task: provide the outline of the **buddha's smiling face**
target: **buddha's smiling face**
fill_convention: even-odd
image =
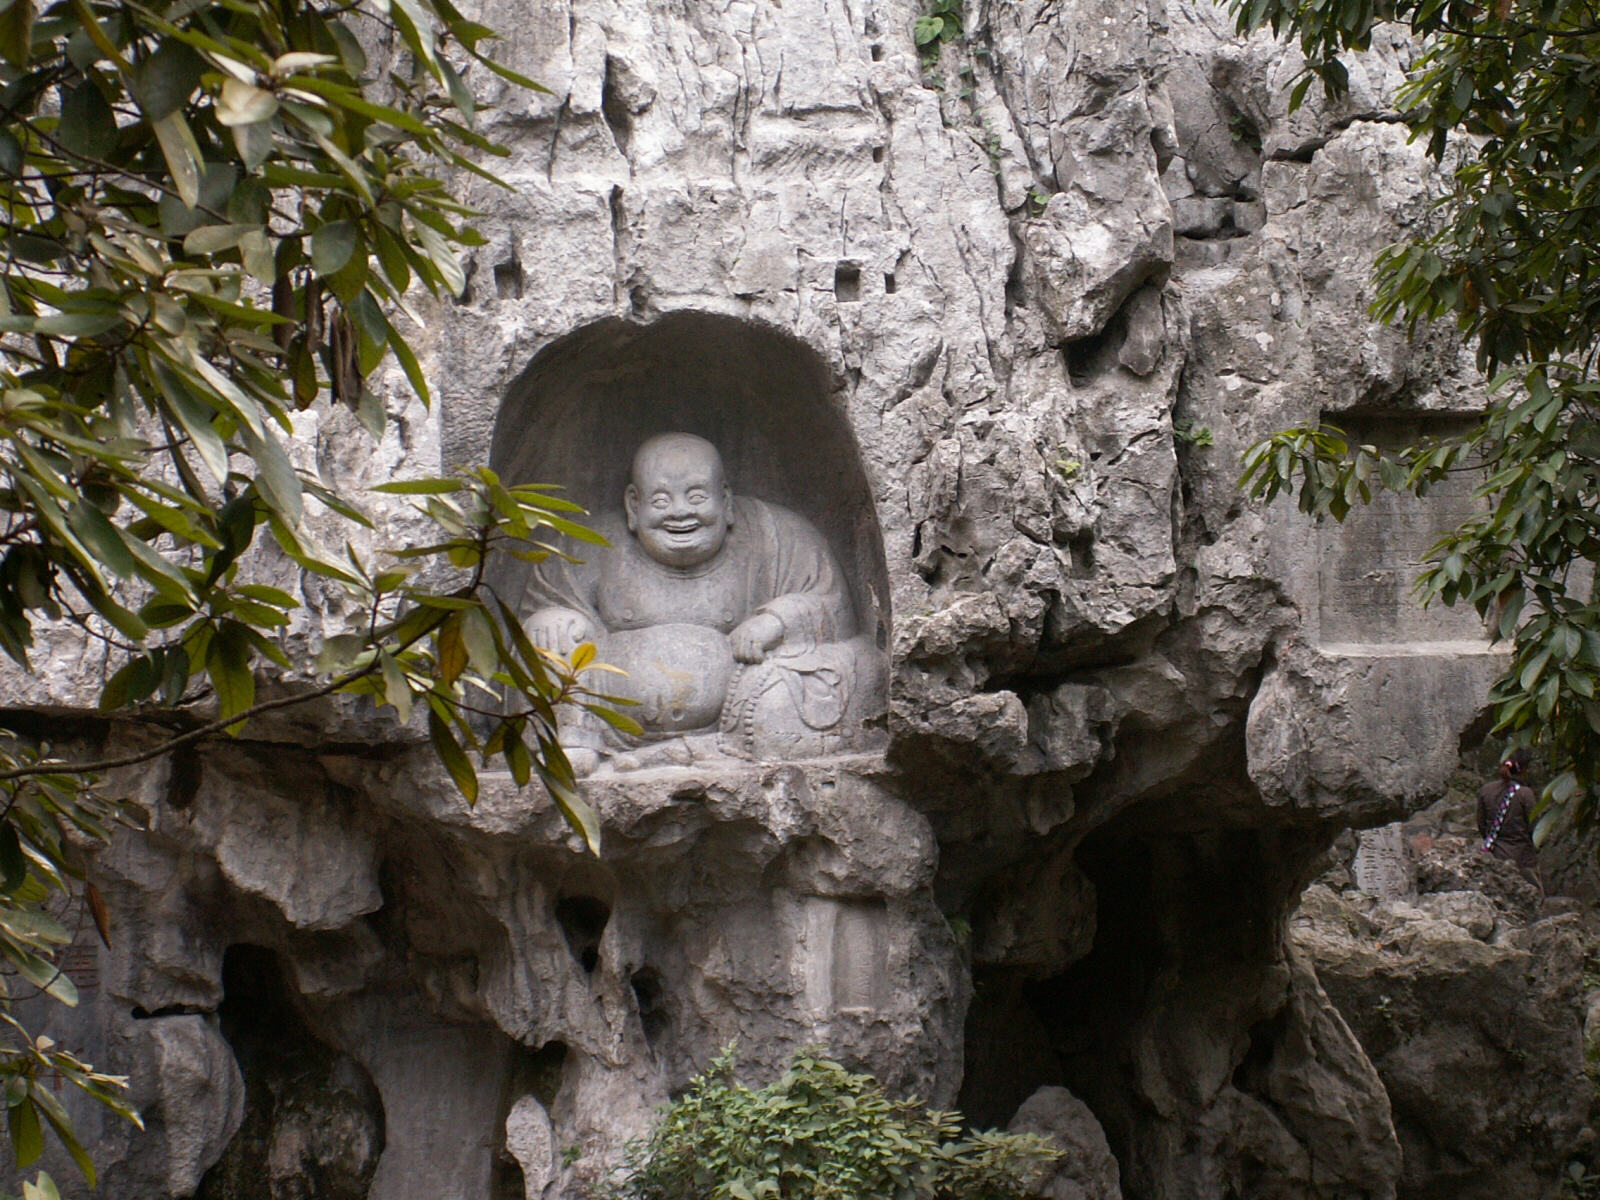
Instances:
[[[725,481],[721,459],[714,446],[700,438],[684,434],[670,434],[650,439],[638,450],[633,463],[631,479],[624,496],[628,526],[648,556],[667,567],[690,568],[704,564],[721,552],[728,533],[731,495]]]

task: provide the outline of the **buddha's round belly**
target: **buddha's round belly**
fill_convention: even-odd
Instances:
[[[639,702],[637,708],[624,710],[651,733],[673,733],[704,728],[718,721],[735,665],[728,638],[713,628],[689,624],[669,624],[607,634],[600,657],[627,672],[627,678],[603,686]]]

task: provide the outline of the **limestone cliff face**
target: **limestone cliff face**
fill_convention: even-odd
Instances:
[[[1430,517],[1397,505],[1350,531],[1252,505],[1235,490],[1239,451],[1265,432],[1331,413],[1378,440],[1444,424],[1482,401],[1471,366],[1443,333],[1410,342],[1365,318],[1372,253],[1426,216],[1435,184],[1389,107],[1408,49],[1384,45],[1353,64],[1349,100],[1285,112],[1294,55],[1263,39],[1243,43],[1205,0],[968,2],[965,36],[925,68],[910,38],[917,5],[890,0],[676,3],[654,0],[486,0],[509,61],[552,91],[486,95],[510,192],[473,186],[487,235],[460,303],[429,311],[421,341],[438,404],[426,412],[389,376],[390,432],[373,447],[341,413],[303,418],[303,462],[347,489],[480,460],[524,465],[604,506],[650,414],[707,422],[739,446],[734,486],[803,511],[830,537],[892,668],[879,749],[841,759],[621,772],[590,785],[606,826],[600,860],[582,853],[544,800],[500,783],[468,811],[411,731],[372,711],[319,705],[120,782],[148,808],[151,833],[123,837],[97,867],[118,934],[112,953],[79,953],[89,1004],[60,1028],[100,1063],[133,1072],[149,1134],[90,1123],[112,1197],[225,1196],[236,1178],[286,1178],[337,1162],[338,1196],[570,1196],[661,1101],[733,1038],[753,1072],[814,1041],[891,1082],[1003,1124],[1039,1088],[1089,1105],[1130,1197],[1392,1197],[1402,1173],[1383,1083],[1308,969],[1286,949],[1286,914],[1339,829],[1391,819],[1428,797],[1450,767],[1494,665],[1472,616],[1409,614],[1406,569],[1431,540]],[[65,640],[52,667],[17,685],[12,704],[90,709],[102,665]],[[346,614],[308,587],[291,648],[308,657]],[[403,542],[409,518],[395,505],[374,537]]]

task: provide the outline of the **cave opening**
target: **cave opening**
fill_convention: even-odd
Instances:
[[[610,905],[597,897],[588,895],[569,895],[556,900],[554,914],[570,952],[586,973],[592,973],[598,964],[600,947],[611,913]]]
[[[635,972],[629,977],[645,1039],[652,1047],[656,1046],[667,1030],[668,1018],[665,1002],[664,988],[660,976],[653,968],[645,967]]]
[[[521,1163],[507,1144],[507,1124],[514,1105],[523,1097],[531,1096],[548,1112],[554,1107],[561,1089],[564,1069],[569,1053],[568,1045],[559,1041],[549,1041],[537,1047],[515,1046],[502,1090],[498,1116],[495,1125],[497,1142],[489,1182],[488,1200],[523,1200],[528,1194],[528,1182]]]
[[[1124,331],[1118,313],[1101,331],[1064,343],[1062,347],[1070,380],[1075,387],[1086,387],[1117,367],[1117,355]]]
[[[1058,1084],[1086,1103],[1099,1122],[1120,1167],[1125,1200],[1151,1200],[1165,1193],[1184,1156],[1197,1152],[1184,1123],[1197,1122],[1224,1087],[1252,1093],[1282,1034],[1284,922],[1330,835],[1317,827],[1281,825],[1202,830],[1154,819],[1156,806],[1148,802],[1114,819],[1080,843],[1074,858],[1096,888],[1097,930],[1090,952],[1058,973],[1043,977],[1005,966],[977,967],[966,1028],[967,1068],[958,1104],[976,1126],[1004,1125],[1037,1088]],[[1203,1152],[1235,1174],[1245,1169],[1246,1151],[1229,1147],[1225,1133]]]
[[[232,1048],[246,1086],[243,1123],[219,1159],[203,1177],[195,1200],[275,1200],[292,1194],[298,1200],[365,1200],[385,1144],[385,1112],[372,1076],[356,1060],[318,1038],[300,1014],[278,955],[260,946],[239,943],[226,949],[223,964],[223,1000],[217,1012],[222,1033]]]

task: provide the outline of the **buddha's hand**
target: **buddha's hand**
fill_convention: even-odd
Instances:
[[[595,640],[597,632],[592,621],[582,613],[564,607],[551,607],[536,611],[527,618],[524,624],[525,631],[535,646],[563,656],[568,655],[582,642]]]
[[[737,661],[748,664],[761,662],[782,641],[784,630],[783,621],[770,613],[758,613],[734,628],[729,635],[733,656]]]

